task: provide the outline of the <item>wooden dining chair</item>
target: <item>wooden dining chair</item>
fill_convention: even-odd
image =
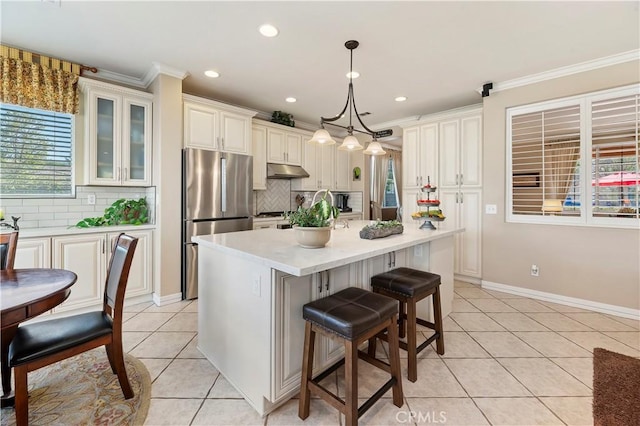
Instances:
[[[18,239],[18,231],[12,231],[14,232],[0,234],[0,270],[13,269],[15,260],[16,250]]]
[[[91,312],[20,326],[9,348],[9,364],[14,368],[16,425],[20,426],[28,424],[28,414],[27,373],[45,366],[79,354],[94,348],[105,345],[112,372],[117,375],[125,400],[134,396],[126,373],[122,343],[122,318],[123,304],[129,272],[138,239],[121,233],[118,237],[114,245],[107,273],[102,311]]]

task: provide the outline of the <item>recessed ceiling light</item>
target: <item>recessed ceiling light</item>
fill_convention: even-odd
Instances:
[[[221,75],[219,73],[213,70],[208,70],[203,73],[208,77],[213,78],[217,78]]]
[[[278,35],[279,31],[276,27],[270,24],[265,24],[261,26],[260,25],[259,30],[262,35],[266,37],[274,37]]]
[[[358,72],[354,71],[353,71],[346,74],[346,77],[349,78],[355,79],[359,77],[361,75]]]
[[[286,100],[286,102],[293,103],[297,101],[298,100],[294,97],[288,97],[284,100]]]
[[[403,96],[398,96],[400,97],[396,97],[395,100],[397,102],[403,102],[407,100],[407,97]]]

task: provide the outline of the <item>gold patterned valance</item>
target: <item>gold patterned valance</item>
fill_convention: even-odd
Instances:
[[[2,84],[0,88],[0,101],[30,108],[35,108],[65,113],[76,114],[78,110],[78,92],[77,85],[78,79],[83,69],[91,69],[81,65],[11,47],[0,45],[0,74],[2,78]]]

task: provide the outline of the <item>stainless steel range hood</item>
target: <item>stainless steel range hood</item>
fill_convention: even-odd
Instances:
[[[267,163],[267,179],[284,179],[301,178],[305,178],[310,176],[301,166],[281,164],[271,163]]]

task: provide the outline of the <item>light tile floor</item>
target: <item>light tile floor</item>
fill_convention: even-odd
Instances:
[[[439,356],[432,347],[422,352],[418,364],[418,382],[403,381],[405,404],[401,409],[392,404],[390,392],[360,419],[360,425],[410,425],[433,424],[464,425],[591,425],[592,352],[594,347],[601,347],[640,358],[640,322],[484,289],[471,284],[456,281],[453,311],[445,321],[445,355]],[[197,300],[158,307],[150,303],[126,307],[124,330],[125,350],[137,357],[147,366],[152,378],[152,398],[146,425],[342,425],[345,418],[319,399],[312,399],[310,417],[303,423],[297,416],[297,398],[293,399],[266,417],[261,419],[239,394],[197,350]],[[363,362],[359,366],[359,396],[366,398],[387,378],[378,370]],[[340,369],[326,380],[343,397],[344,384]],[[403,375],[406,379],[406,354],[401,352]],[[386,355],[386,346],[381,345],[379,350]]]

